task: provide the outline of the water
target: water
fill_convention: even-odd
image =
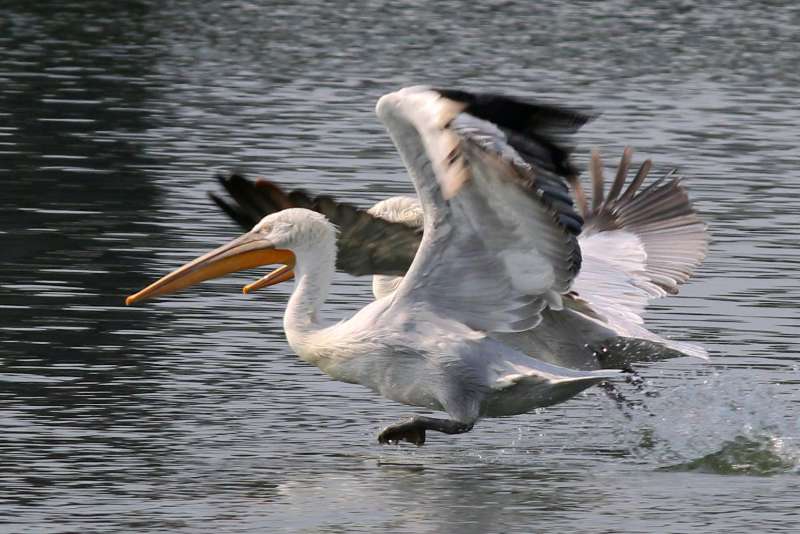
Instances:
[[[622,2],[569,6],[488,1],[468,8],[453,1],[394,8],[370,2],[327,4],[242,1],[120,3],[64,1],[56,4],[7,0],[0,14],[0,362],[0,532],[511,532],[796,531],[800,454],[798,410],[798,218],[800,214],[799,128],[796,30],[800,12],[794,4],[708,7],[659,2],[637,9]],[[378,428],[410,411],[354,386],[331,382],[292,355],[283,338],[280,319],[289,288],[278,287],[244,298],[239,288],[259,275],[247,272],[132,309],[122,306],[123,297],[183,262],[239,233],[207,199],[213,171],[235,168],[366,205],[411,187],[372,108],[379,95],[413,82],[499,91],[603,111],[580,135],[582,163],[595,145],[613,162],[627,143],[655,161],[657,172],[680,166],[714,238],[707,262],[679,298],[660,300],[648,313],[649,324],[660,333],[703,344],[712,352],[712,362],[672,361],[643,368],[654,397],[628,392],[645,407],[622,414],[598,390],[527,416],[483,421],[464,436],[433,435],[425,448],[377,446]],[[337,319],[369,301],[369,281],[338,276],[325,315]]]

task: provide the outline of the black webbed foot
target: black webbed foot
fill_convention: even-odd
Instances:
[[[417,423],[413,417],[411,417],[386,427],[378,434],[378,440],[380,444],[388,444],[390,443],[397,444],[401,441],[405,441],[421,447],[425,443],[426,435],[426,429]]]
[[[402,441],[406,441],[415,445],[420,446],[425,443],[426,435],[426,430],[431,430],[449,434],[458,434],[467,432],[473,428],[473,423],[467,423],[451,420],[446,420],[420,416],[413,416],[400,421],[383,429],[378,436],[378,440],[380,444],[395,443]]]

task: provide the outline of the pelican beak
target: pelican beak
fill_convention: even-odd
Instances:
[[[268,241],[256,233],[247,233],[225,245],[205,254],[186,264],[138,292],[126,298],[125,304],[130,305],[145,299],[172,293],[189,286],[230,273],[270,264],[283,264],[283,266],[257,281],[243,288],[245,293],[253,290],[282,282],[292,278],[295,256],[290,250],[277,249]]]
[[[279,283],[293,279],[294,275],[293,269],[294,265],[294,256],[292,255],[291,261],[287,261],[284,265],[275,270],[256,281],[243,287],[243,293],[246,294],[264,287],[275,285]]]

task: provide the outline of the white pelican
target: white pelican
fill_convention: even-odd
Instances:
[[[416,197],[404,196],[396,196],[382,200],[371,207],[366,213],[391,223],[398,223],[421,231],[424,224],[424,215],[422,207]],[[398,287],[403,277],[376,273],[372,277],[372,285],[373,295],[378,299],[392,294]]]
[[[426,429],[453,434],[469,431],[479,418],[519,414],[566,400],[593,384],[619,375],[620,371],[570,369],[539,360],[538,355],[516,348],[527,344],[500,341],[540,330],[548,314],[574,311],[587,322],[598,323],[582,300],[568,294],[582,261],[577,237],[583,220],[575,213],[564,181],[576,174],[569,161],[568,137],[589,118],[581,114],[500,97],[412,86],[380,98],[376,108],[407,166],[425,214],[423,238],[407,272],[394,292],[367,305],[350,319],[330,326],[320,324],[317,312],[327,295],[337,259],[336,227],[323,215],[304,208],[289,208],[266,216],[246,234],[174,271],[126,300],[127,304],[174,291],[236,270],[277,263],[284,265],[244,288],[248,291],[296,278],[296,286],[285,311],[284,326],[289,344],[298,355],[338,380],[362,384],[397,402],[448,412],[450,420],[415,416],[385,428],[378,437],[381,443],[403,440],[422,445]],[[569,332],[563,328],[541,334],[557,352],[560,335],[567,352],[582,333],[576,325]]]
[[[621,159],[609,195],[604,195],[602,166],[598,152],[592,154],[593,207],[589,207],[579,181],[572,181],[585,223],[578,239],[582,254],[582,265],[568,295],[574,302],[565,310],[544,310],[544,325],[522,333],[505,334],[495,333],[496,337],[548,362],[577,369],[594,369],[686,355],[704,358],[707,354],[701,346],[663,338],[643,327],[643,312],[648,300],[676,293],[679,285],[687,280],[704,257],[708,240],[705,225],[693,210],[680,178],[675,170],[641,190],[653,163],[644,160],[630,184],[624,188],[633,152],[627,147]],[[286,193],[273,183],[260,178],[254,183],[234,174],[227,177],[218,177],[235,202],[231,204],[212,194],[212,199],[227,213],[245,228],[250,228],[266,214],[290,207],[303,206],[323,213],[339,227],[337,268],[354,275],[373,274],[372,292],[377,300],[396,290],[417,249],[422,234],[423,209],[415,196],[398,196],[386,198],[365,211],[325,196],[313,197],[301,189]],[[568,336],[563,330],[573,330]]]

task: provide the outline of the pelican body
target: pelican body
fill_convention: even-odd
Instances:
[[[565,182],[576,173],[569,160],[569,136],[589,118],[581,114],[501,97],[411,86],[380,98],[375,111],[388,130],[412,178],[420,204],[405,202],[411,213],[421,206],[423,230],[420,245],[407,269],[379,271],[377,298],[349,319],[332,325],[322,324],[318,313],[328,294],[337,264],[337,228],[323,214],[304,208],[290,208],[268,214],[243,236],[189,263],[128,298],[127,304],[168,293],[228,272],[269,264],[283,265],[245,288],[245,293],[294,278],[296,285],[285,310],[284,327],[288,343],[298,356],[336,380],[363,385],[391,400],[448,414],[448,419],[415,416],[387,427],[378,435],[381,443],[405,440],[421,446],[428,429],[453,434],[469,431],[479,418],[521,414],[567,400],[593,384],[619,376],[622,370],[570,368],[538,359],[530,334],[553,322],[552,314],[569,313],[575,305],[569,293],[582,262],[578,239],[583,219],[575,210]],[[563,337],[565,351],[573,350],[580,332],[557,331],[532,336]],[[558,352],[558,344],[549,343],[549,352]]]

